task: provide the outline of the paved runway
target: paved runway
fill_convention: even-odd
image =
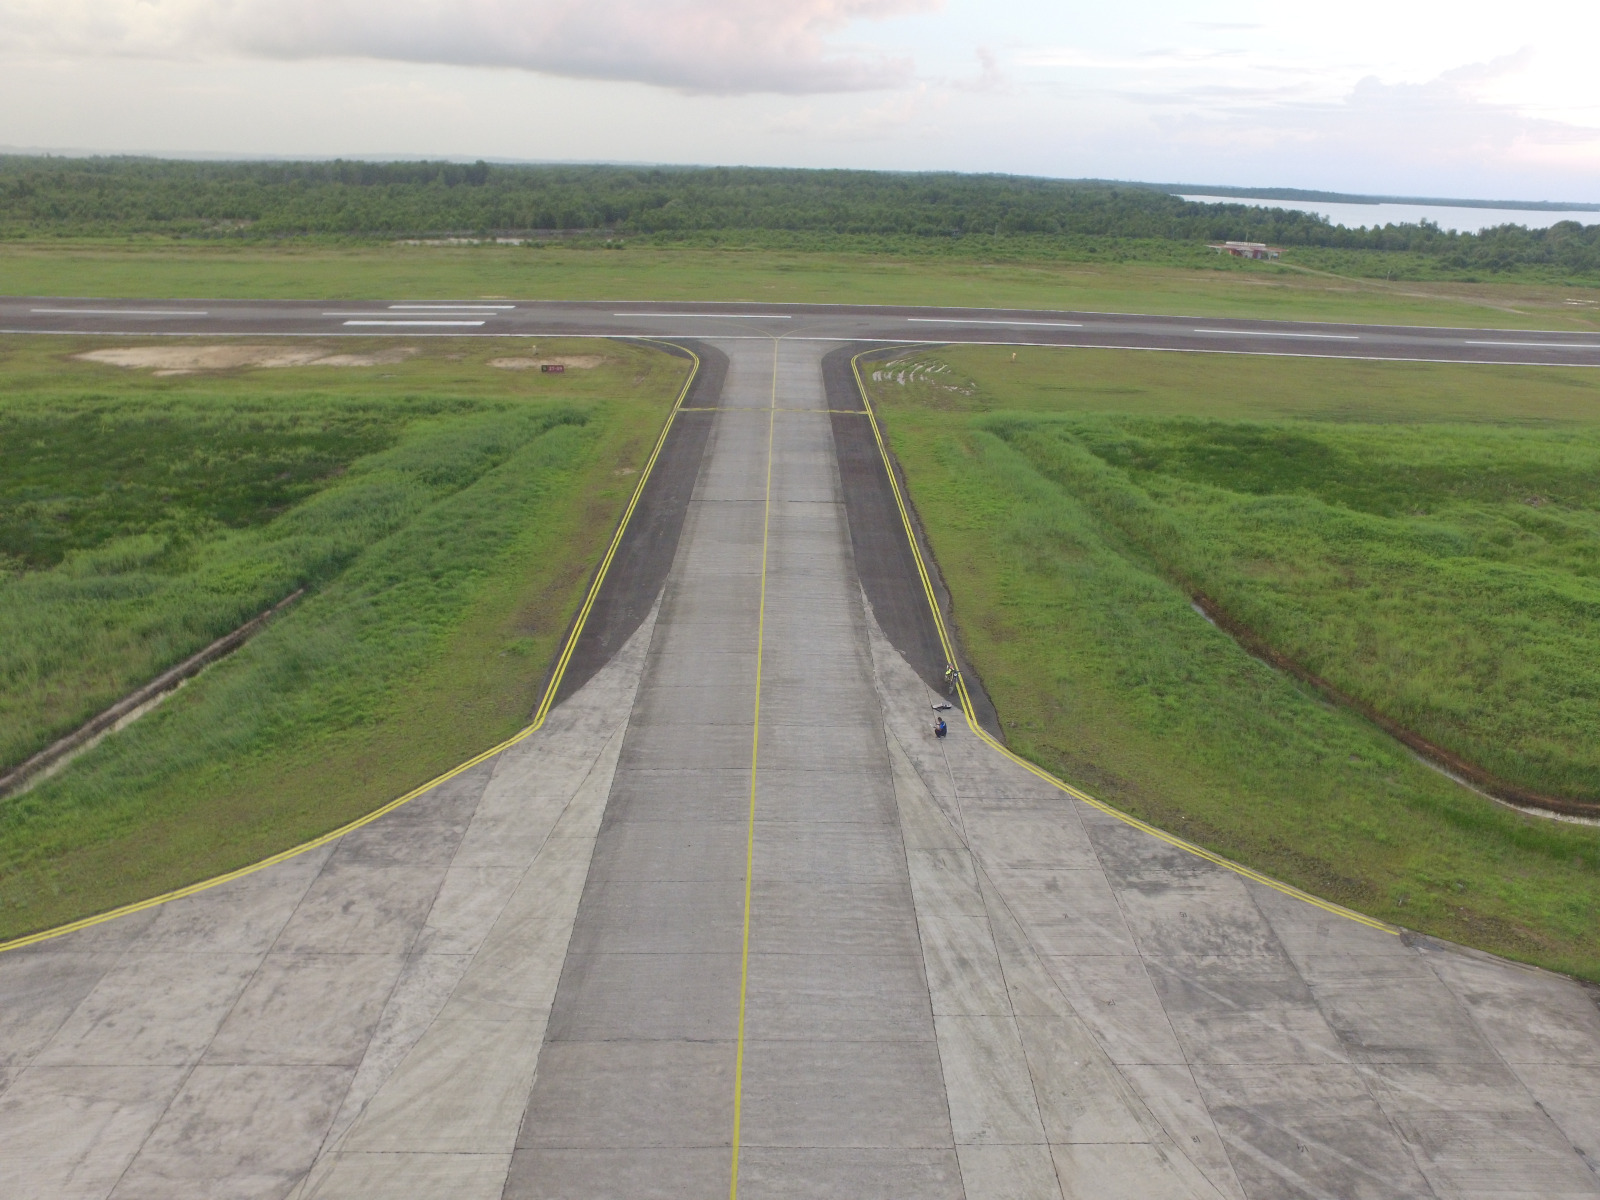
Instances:
[[[824,385],[825,341],[714,338],[727,375],[696,407],[714,408],[660,599],[530,739],[330,846],[166,906],[0,956],[0,1180],[14,1197],[575,1198],[808,1197],[1119,1199],[1600,1197],[1600,1010],[1572,981],[1359,922],[1201,859],[1044,783],[953,722],[948,740],[932,738],[927,671],[902,613],[876,611],[862,588],[860,479],[839,469],[847,414]]]
[[[0,333],[253,336],[399,335],[404,336],[639,336],[680,338],[741,337],[899,342],[977,342],[1453,362],[1484,362],[1600,366],[1600,334],[1337,324],[1048,311],[831,305],[787,305],[712,303],[484,301],[476,302],[134,301],[18,297],[0,299]]]

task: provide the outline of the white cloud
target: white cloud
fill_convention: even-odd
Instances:
[[[766,129],[772,133],[811,140],[824,139],[835,142],[883,141],[902,136],[913,131],[926,136],[930,118],[945,105],[945,96],[932,96],[926,85],[889,97],[875,105],[864,107],[852,107],[850,111],[823,116],[811,104],[779,115],[766,123]]]
[[[1290,90],[1276,97],[1251,90],[1234,93],[1212,86],[1148,97],[1166,111],[1164,121],[1169,133],[1224,148],[1246,138],[1258,148],[1315,146],[1320,153],[1407,165],[1412,169],[1497,164],[1512,168],[1519,162],[1564,162],[1600,165],[1600,130],[1542,116],[1500,98],[1497,82],[1527,72],[1534,55],[1524,50],[1488,62],[1463,65],[1420,83],[1387,83],[1375,76],[1362,77],[1335,102],[1298,97]]]
[[[0,0],[0,144],[177,153],[407,155],[929,168],[1310,187],[1397,194],[1600,200],[1600,92],[1591,49],[1600,41],[1600,6],[1592,0],[1527,0],[1510,21],[1501,2],[1459,0],[1446,20],[1435,5],[1343,0],[1335,21],[1324,8],[1249,0],[1136,0],[1115,6],[1070,0],[352,0]]]
[[[860,22],[931,11],[941,0],[560,0],[394,0],[381,6],[369,0],[0,0],[0,51],[19,54],[126,55],[189,58],[225,53],[281,59],[362,58],[420,63],[517,68],[558,76],[647,83],[702,94],[780,93],[801,94],[894,88],[908,83],[914,69],[908,56],[838,50],[828,41]]]

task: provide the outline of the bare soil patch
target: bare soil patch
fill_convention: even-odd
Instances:
[[[531,357],[502,357],[488,360],[487,365],[494,368],[513,371],[536,370],[546,365],[560,365],[568,369],[591,369],[599,366],[607,360],[601,355],[571,355],[545,358]]]
[[[299,347],[232,345],[177,345],[122,347],[91,351],[76,355],[76,359],[131,369],[148,369],[159,375],[172,375],[251,368],[279,368],[312,366],[335,367],[368,367],[397,364],[418,353],[410,347],[397,347],[365,354],[331,353],[324,347]]]

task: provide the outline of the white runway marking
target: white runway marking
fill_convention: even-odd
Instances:
[[[1198,333],[1237,336],[1251,336],[1289,338],[1304,338],[1330,340],[1360,340],[1359,335],[1338,335],[1296,332],[1286,332],[1231,330],[1196,328],[1194,332]]]
[[[1556,343],[1533,341],[1506,341],[1464,340],[1463,344],[1481,346],[1530,347],[1546,349],[1571,349],[1600,350],[1600,342],[1590,343]]]
[[[1082,323],[1020,320],[940,318],[913,318],[905,318],[908,322],[931,323],[947,325],[984,325],[1065,328],[1083,328]]]
[[[100,315],[146,317],[202,317],[210,315],[207,311],[197,310],[155,310],[52,308],[34,308],[29,311],[35,314],[66,315]]]
[[[342,323],[346,326],[379,326],[392,327],[396,326],[411,327],[427,326],[434,327],[444,326],[455,327],[475,327],[484,325],[486,320],[347,320]]]
[[[517,306],[513,304],[392,304],[386,307],[391,311],[481,311],[488,312],[512,310]]]
[[[654,312],[628,313],[619,312],[611,314],[616,317],[651,318],[707,318],[730,319],[765,319],[786,320],[791,319],[790,315],[758,313],[704,313],[682,312],[678,313]]]
[[[383,311],[324,311],[321,316],[333,318],[377,318],[396,319],[403,318],[412,319],[456,317],[485,319],[500,315],[496,313],[484,313],[468,310],[449,310],[437,312],[396,312],[385,310]]]

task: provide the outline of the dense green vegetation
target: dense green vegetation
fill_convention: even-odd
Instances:
[[[340,575],[368,545],[393,534],[532,443],[550,440],[558,427],[582,425],[576,410],[401,401],[383,407],[313,395],[219,403],[216,395],[191,393],[174,402],[88,400],[89,412],[54,408],[51,417],[18,422],[35,440],[28,467],[54,466],[33,474],[33,499],[3,507],[5,529],[27,533],[44,524],[44,532],[24,542],[26,566],[45,564],[71,536],[90,545],[70,552],[52,569],[14,574],[0,591],[0,760],[13,765],[155,674],[302,586],[316,587]],[[296,455],[302,468],[321,466],[325,490],[274,519],[263,504],[240,513],[251,492],[283,492],[292,481],[261,473],[289,459],[296,427],[328,432],[318,454]],[[184,493],[149,495],[151,474],[173,476],[203,503],[184,504]],[[265,454],[227,453],[265,426]],[[74,434],[93,423],[99,437],[46,441],[54,424]],[[400,437],[398,446],[356,458],[360,444]],[[348,466],[349,471],[333,482],[333,468]],[[114,469],[128,466],[128,487]],[[344,448],[342,462],[327,452]]]
[[[1366,252],[1347,261],[1379,275],[1520,273],[1553,278],[1600,278],[1600,229],[1564,221],[1545,231],[1508,226],[1468,236],[1424,224],[1350,230],[1304,212],[1239,205],[1190,203],[1152,186],[1009,176],[824,170],[334,162],[309,163],[187,162],[129,158],[75,159],[0,157],[0,237],[166,234],[214,237],[499,235],[579,232],[695,241],[729,233],[811,235],[810,248],[832,248],[835,237],[889,238],[899,252],[1123,258],[1187,257],[1211,241],[1242,239],[1344,252]]]
[[[5,343],[0,428],[29,431],[26,480],[8,479],[0,510],[17,550],[0,587],[0,742],[10,763],[299,585],[310,593],[242,649],[201,675],[160,707],[31,790],[0,802],[0,937],[56,923],[252,861],[355,817],[512,732],[527,719],[561,630],[685,370],[683,360],[639,347],[611,346],[601,367],[554,376],[490,369],[491,344],[432,342],[417,356],[382,368],[249,369],[165,379],[77,361],[71,353],[95,345],[12,338]],[[69,515],[59,535],[47,519],[53,508]]]
[[[160,536],[169,555],[213,530],[262,524],[323,487],[337,470],[389,443],[393,430],[418,415],[415,406],[368,405],[296,397],[291,403],[218,405],[208,396],[185,396],[112,405],[93,398],[40,411],[0,411],[0,439],[8,448],[6,471],[0,478],[0,554],[26,570],[57,566],[69,552],[92,550],[119,537]]]
[[[1393,721],[1512,785],[1549,796],[1600,803],[1600,530],[1600,431],[1271,423],[1080,417],[1054,419],[993,417],[980,426],[1020,452],[1032,466],[1133,542],[1187,591],[1205,596],[1268,645]]]
[[[1353,690],[1363,687],[1520,778],[1592,788],[1597,628],[1593,576],[1600,382],[1579,371],[1257,359],[1189,359],[1099,351],[1007,350],[973,347],[914,354],[872,383],[953,600],[956,619],[1015,748],[1108,801],[1299,886],[1396,923],[1600,979],[1600,830],[1522,815],[1486,800],[1429,769],[1382,731],[1248,654],[1190,606],[1194,582]]]

